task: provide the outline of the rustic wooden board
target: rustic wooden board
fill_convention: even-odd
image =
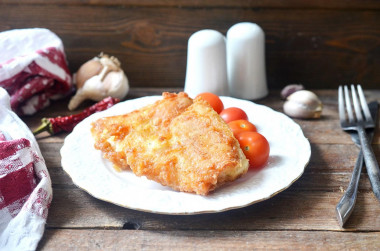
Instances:
[[[341,83],[359,82],[369,88],[377,88],[380,79],[379,46],[379,31],[377,27],[380,20],[379,8],[375,1],[365,1],[364,5],[343,1],[333,4],[328,1],[313,1],[314,4],[304,4],[299,1],[293,1],[289,8],[280,1],[265,1],[255,4],[251,1],[247,4],[240,3],[230,4],[231,1],[211,1],[183,4],[170,1],[155,5],[148,1],[139,5],[132,1],[119,1],[116,5],[106,4],[102,1],[72,1],[63,5],[61,1],[50,2],[32,1],[26,4],[16,4],[6,1],[0,9],[0,31],[17,28],[42,27],[50,29],[63,39],[70,68],[73,73],[87,60],[95,56],[102,51],[117,56],[121,62],[133,87],[180,87],[184,86],[187,50],[187,41],[191,34],[202,29],[215,29],[225,34],[229,27],[238,22],[247,21],[258,23],[266,32],[266,58],[268,81],[269,87],[278,88],[290,83],[299,82],[310,88],[334,88]]]
[[[312,1],[294,0],[289,0],[285,2],[280,0],[269,0],[255,1],[237,0],[233,1],[225,0],[195,0],[191,1],[183,0],[168,0],[162,1],[140,0],[116,0],[112,1],[102,0],[50,0],[49,4],[71,5],[75,6],[80,5],[107,6],[129,6],[158,7],[200,7],[217,8],[224,7],[247,8],[283,8],[290,9],[295,8],[318,9],[318,8],[329,9],[380,9],[379,3],[375,0],[363,0],[359,2],[355,1],[337,0],[333,1],[325,0]],[[47,4],[47,2],[43,0],[1,0],[0,3],[15,4]]]
[[[59,250],[104,250],[108,249],[117,250],[265,250],[269,249],[292,250],[361,250],[365,249],[370,250],[375,250],[380,247],[379,232],[359,233],[352,233],[348,232],[343,234],[334,232],[322,231],[317,232],[294,231],[244,231],[240,232],[234,231],[145,231],[131,230],[127,231],[105,230],[82,230],[50,229],[46,231],[45,236],[39,246],[39,249],[52,250],[59,248]]]
[[[198,230],[276,230],[280,229],[285,230],[326,230],[341,231],[335,216],[335,206],[343,194],[339,191],[301,191],[291,188],[268,200],[243,208],[215,214],[189,215],[172,216],[146,213],[124,208],[96,199],[79,189],[65,187],[54,189],[54,196],[47,223],[47,228],[112,228],[121,229],[127,223],[143,230],[179,230],[183,229]],[[380,205],[371,191],[359,193],[356,207],[346,227],[349,231],[380,231]]]

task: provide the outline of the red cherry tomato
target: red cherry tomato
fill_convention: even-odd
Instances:
[[[226,123],[228,123],[235,120],[248,120],[248,117],[246,113],[241,109],[236,107],[231,107],[223,110],[220,114],[220,115]]]
[[[228,124],[232,131],[235,137],[237,138],[238,135],[243,132],[251,131],[256,132],[257,130],[255,125],[251,123],[247,120],[235,120],[228,123]]]
[[[220,113],[224,108],[223,102],[221,100],[218,96],[212,93],[206,92],[205,93],[201,93],[196,96],[197,97],[201,97],[208,102],[217,113]]]
[[[264,136],[256,132],[243,132],[238,135],[238,139],[241,148],[249,161],[250,168],[254,169],[258,169],[264,166],[267,162],[269,157],[270,147],[268,142]]]

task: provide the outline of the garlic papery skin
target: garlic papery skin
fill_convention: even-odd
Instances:
[[[305,119],[320,118],[322,112],[323,106],[317,95],[310,91],[304,90],[299,91],[295,92],[289,96],[284,104],[283,108],[285,113],[289,116],[295,118]]]
[[[114,98],[123,99],[127,94],[129,90],[129,82],[127,77],[121,68],[120,63],[115,57],[110,57],[102,53],[100,56],[90,60],[80,67],[74,79],[76,80],[77,91],[70,101],[68,107],[71,111],[75,109],[85,100],[90,99],[94,101],[99,101],[109,96]]]

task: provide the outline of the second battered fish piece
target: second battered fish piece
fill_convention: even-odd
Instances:
[[[229,127],[207,102],[198,97],[187,107],[172,111],[173,107],[165,104],[169,94],[164,94],[164,99],[158,103],[126,115],[104,118],[94,122],[92,131],[96,141],[95,147],[103,152],[104,156],[117,165],[121,165],[123,170],[128,165],[137,176],[143,176],[179,191],[190,192],[206,195],[217,187],[225,183],[236,179],[248,171],[248,161],[245,157],[238,143]],[[153,119],[152,114],[158,114],[159,106],[166,107],[165,112]],[[109,158],[119,151],[120,160]],[[114,138],[106,139],[106,137],[112,129]],[[183,98],[184,93],[180,93],[173,99]],[[169,118],[162,114],[170,114]],[[124,131],[125,126],[129,129]]]

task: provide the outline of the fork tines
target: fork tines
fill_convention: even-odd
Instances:
[[[338,92],[339,96],[338,98],[339,106],[339,114],[341,122],[346,122],[347,120],[345,111],[347,111],[348,119],[349,123],[355,122],[355,117],[357,122],[363,122],[363,114],[367,122],[373,122],[363,91],[361,85],[357,85],[356,89],[354,85],[351,85],[351,93],[353,106],[355,111],[355,115],[354,115],[351,102],[350,94],[347,85],[343,86],[339,86]]]

